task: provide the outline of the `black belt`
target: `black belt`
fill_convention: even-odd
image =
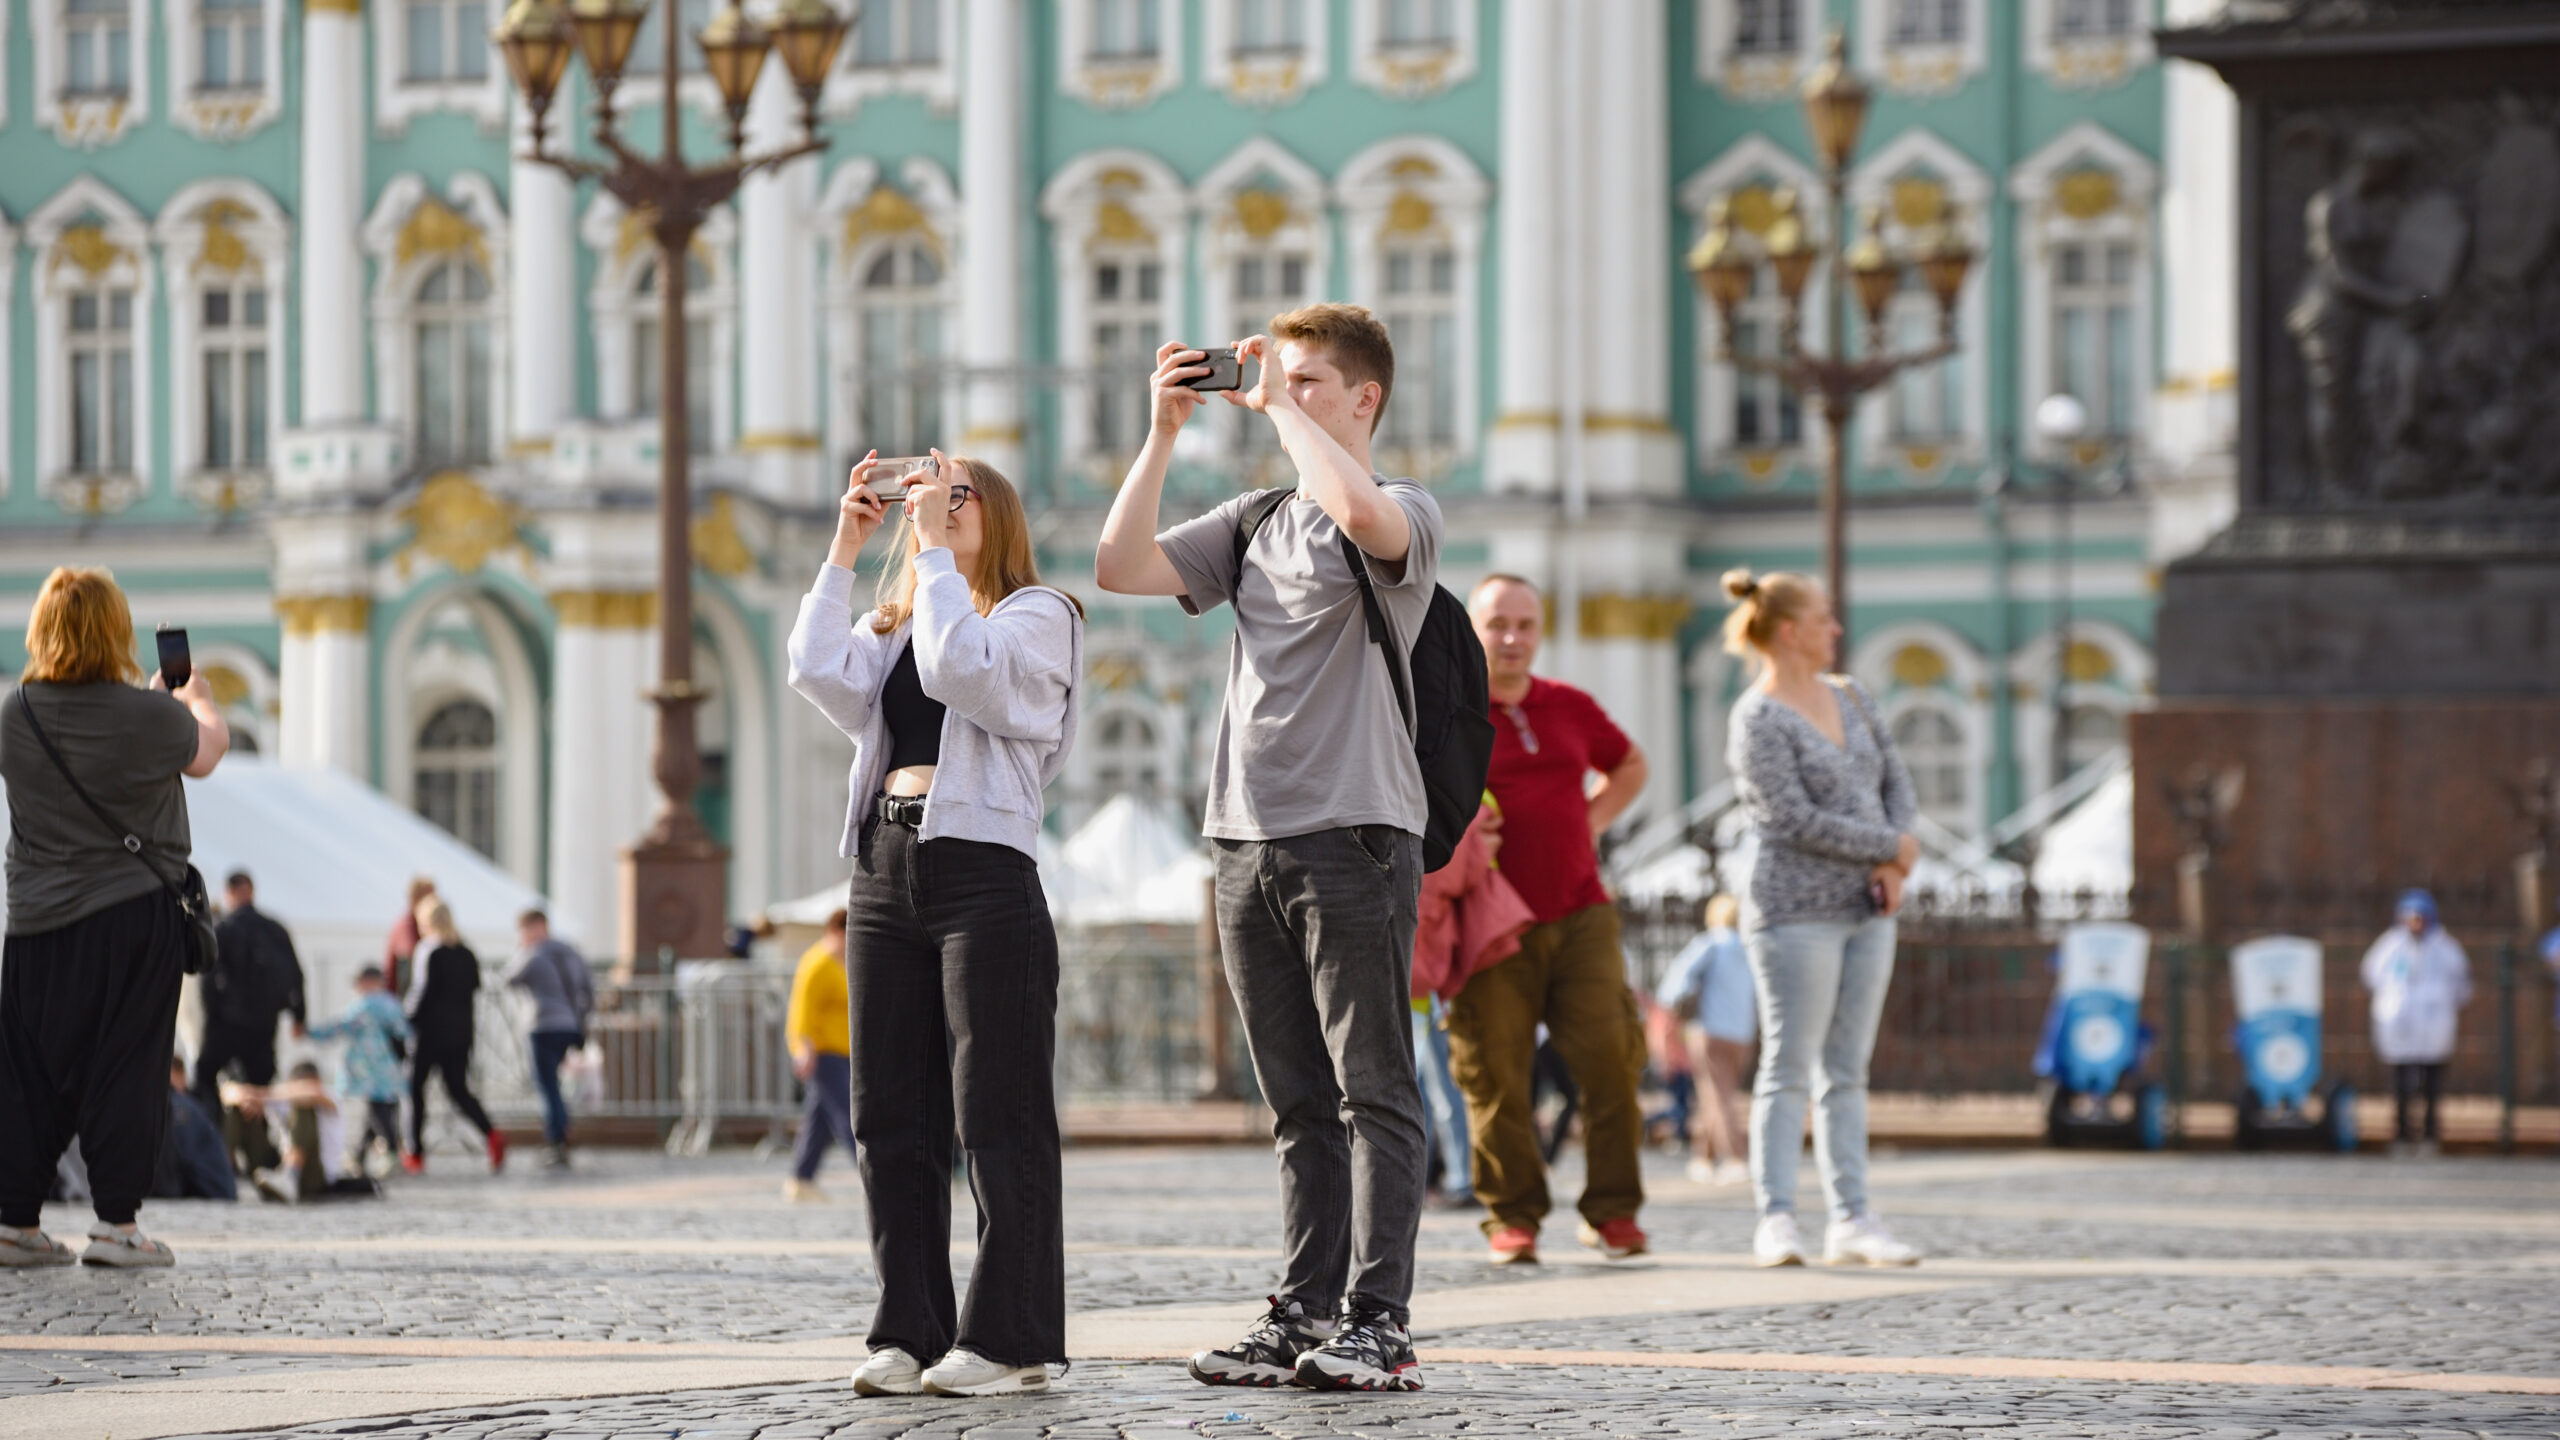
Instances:
[[[925,816],[926,796],[901,797],[883,793],[878,796],[876,805],[877,815],[884,822],[903,825],[913,828],[920,827]]]

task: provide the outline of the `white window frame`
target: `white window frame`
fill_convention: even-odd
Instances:
[[[1457,375],[1445,378],[1456,391],[1456,447],[1447,462],[1454,466],[1472,458],[1482,450],[1482,249],[1492,186],[1464,151],[1439,136],[1413,134],[1385,139],[1353,155],[1338,174],[1336,191],[1342,211],[1352,300],[1375,310],[1383,305],[1388,224],[1398,202],[1418,199],[1430,207],[1433,221],[1454,250]]]
[[[1697,350],[1694,360],[1697,452],[1693,462],[1700,474],[1730,473],[1757,487],[1774,488],[1820,460],[1819,418],[1809,397],[1799,396],[1802,417],[1797,444],[1741,447],[1733,418],[1744,376],[1738,368],[1717,358],[1725,334],[1720,314],[1691,288]],[[1711,202],[1756,182],[1795,188],[1809,239],[1820,246],[1828,235],[1822,178],[1795,154],[1762,134],[1745,136],[1682,184],[1678,194],[1693,240],[1703,233]],[[1827,291],[1826,267],[1816,266],[1801,301],[1808,329],[1817,329]],[[1775,324],[1780,304],[1767,300],[1769,323]]]
[[[448,573],[416,591],[376,650],[381,657],[372,691],[378,716],[400,718],[380,728],[379,786],[396,804],[415,813],[415,740],[426,719],[447,699],[471,698],[488,707],[498,719],[500,756],[498,865],[528,885],[538,882],[544,809],[542,704],[534,664],[516,623],[526,618],[484,580]],[[448,601],[466,608],[484,650],[420,643],[428,624]]]
[[[2155,243],[2152,234],[2159,184],[2159,167],[2148,156],[2094,122],[2081,121],[2037,151],[2012,171],[2008,189],[2017,206],[2020,312],[2019,414],[2028,415],[2053,387],[2056,338],[2054,322],[2055,246],[2064,241],[2130,244],[2135,250],[2130,384],[2132,413],[2120,434],[2139,453],[2149,426],[2155,376],[2153,324]],[[2086,220],[2063,215],[2056,198],[2061,179],[2083,170],[2102,170],[2114,176],[2118,198],[2113,209]],[[2061,451],[2038,435],[2026,441],[2036,458],[2061,459]]]
[[[1348,18],[1351,73],[1358,82],[1398,99],[1421,99],[1442,93],[1473,77],[1480,65],[1479,7],[1475,0],[1452,0],[1453,33],[1445,45],[1388,45],[1385,40],[1386,0],[1351,0]]]
[[[37,330],[36,367],[36,466],[40,489],[71,513],[120,511],[147,492],[152,478],[153,359],[156,349],[157,267],[150,262],[150,229],[138,210],[101,181],[84,173],[30,215],[23,239],[33,254]],[[77,290],[128,288],[133,295],[131,342],[135,358],[130,471],[70,476],[69,297]],[[115,251],[104,268],[92,275],[57,248],[66,232],[94,222]]]
[[[271,761],[279,760],[280,700],[275,663],[249,646],[229,641],[196,641],[191,647],[194,663],[199,670],[227,669],[245,684],[245,692],[239,700],[223,709],[236,741],[244,732],[253,743],[256,755]]]
[[[413,81],[408,78],[407,31],[407,0],[387,0],[387,9],[369,22],[376,74],[371,98],[376,131],[394,136],[405,133],[409,120],[418,115],[445,110],[474,116],[483,134],[503,134],[507,125],[509,80],[503,59],[492,53],[487,77],[480,81]],[[496,0],[488,0],[488,21],[494,27],[504,8]],[[616,93],[617,106],[632,104],[628,81]]]
[[[372,327],[374,412],[377,421],[398,431],[414,459],[417,418],[412,412],[417,359],[411,318],[417,289],[429,270],[445,262],[444,252],[413,253],[405,262],[398,255],[401,231],[432,193],[423,177],[411,171],[397,176],[387,185],[361,230],[362,244],[373,260],[375,280],[368,308]],[[475,227],[480,251],[472,257],[490,281],[489,307],[493,329],[492,361],[486,382],[491,392],[493,463],[503,455],[504,437],[510,433],[509,383],[510,355],[504,327],[508,308],[508,220],[490,180],[474,171],[457,171],[437,199]]]
[[[1744,54],[1736,52],[1740,0],[1696,0],[1696,70],[1699,80],[1717,86],[1727,99],[1751,104],[1791,98],[1795,87],[1819,60],[1823,41],[1823,12],[1820,0],[1780,0],[1796,8],[1797,48],[1791,52],[1766,51]]]
[[[1110,246],[1100,232],[1106,204],[1120,204],[1153,239],[1147,250],[1123,249],[1122,254],[1153,259],[1163,267],[1159,308],[1168,329],[1188,325],[1187,289],[1191,194],[1174,171],[1152,153],[1115,148],[1089,152],[1069,162],[1044,187],[1039,207],[1050,225],[1059,320],[1059,360],[1069,371],[1091,371],[1101,363],[1094,348],[1090,266],[1097,246]],[[1115,457],[1095,452],[1089,382],[1062,398],[1060,413],[1061,453],[1099,478],[1109,478]]]
[[[1305,301],[1328,298],[1335,259],[1332,228],[1327,220],[1327,189],[1319,172],[1272,139],[1256,136],[1237,148],[1204,175],[1194,192],[1201,218],[1203,343],[1216,343],[1261,332],[1277,309],[1249,313],[1236,293],[1235,266],[1246,257],[1304,254],[1309,267]],[[1254,438],[1271,432],[1267,421],[1247,411],[1221,405],[1211,408],[1223,452],[1241,459],[1255,453]],[[1248,233],[1238,211],[1240,198],[1252,191],[1276,192],[1287,200],[1290,211],[1278,227],[1259,239]]]
[[[1858,68],[1891,93],[1920,97],[1946,95],[1961,87],[1968,79],[1983,72],[1987,64],[1987,0],[1961,0],[1963,34],[1954,42],[1933,41],[1910,44],[1898,44],[1893,34],[1894,9],[1902,0],[1860,0],[1857,34]]]
[[[825,441],[830,457],[858,454],[871,443],[861,432],[858,395],[865,380],[861,344],[862,278],[879,243],[912,235],[862,236],[858,243],[848,244],[851,221],[884,181],[877,160],[856,156],[834,170],[818,206],[827,322],[828,373]],[[944,360],[955,363],[960,356],[959,270],[962,244],[960,199],[947,171],[924,156],[902,161],[894,188],[921,212],[925,223],[920,236],[937,250],[942,262]],[[962,394],[956,371],[943,387],[942,407],[947,426],[962,418]]]
[[[902,62],[887,66],[864,66],[857,61],[859,35],[848,38],[824,87],[822,111],[833,118],[851,115],[866,99],[901,94],[922,96],[937,113],[950,113],[958,107],[961,35],[960,14],[965,0],[938,0],[936,59],[929,63]],[[882,4],[904,7],[909,0],[877,0]],[[862,24],[872,23],[867,13]]]
[[[262,77],[259,85],[206,93],[195,86],[201,67],[200,40],[204,0],[163,0],[168,35],[167,49],[172,121],[192,136],[214,142],[238,140],[256,132],[281,115],[283,92],[283,31],[287,23],[284,0],[259,0]]]
[[[1981,342],[1988,331],[1991,177],[1960,150],[1925,127],[1911,126],[1900,132],[1852,171],[1847,192],[1853,207],[1879,206],[1885,210],[1887,243],[1899,254],[1910,255],[1915,238],[1893,218],[1891,202],[1893,183],[1916,170],[1937,178],[1958,215],[1961,234],[1977,256],[1957,300],[1957,354],[1944,362],[1958,366],[1963,393],[1959,429],[1936,444],[1906,447],[1891,430],[1895,381],[1871,393],[1860,405],[1856,449],[1859,465],[1871,469],[1894,467],[1915,483],[1936,483],[1957,466],[1980,463],[1989,453],[1990,346]],[[1906,290],[1896,300],[1896,315],[1926,306],[1929,339],[1935,343],[1937,309],[1934,294]],[[1852,331],[1861,348],[1865,331],[1863,314],[1853,316]],[[1894,342],[1895,330],[1888,329],[1888,346]]]
[[[1887,733],[1905,711],[1924,706],[1942,711],[1957,723],[1966,746],[1967,795],[1964,822],[1947,827],[1965,835],[1977,835],[1990,823],[1987,780],[1992,760],[1991,664],[1972,643],[1951,627],[1936,621],[1906,620],[1885,625],[1862,639],[1851,656],[1849,670],[1878,702]],[[1894,675],[1895,659],[1907,648],[1916,646],[1933,652],[1947,667],[1937,684],[1916,688],[1902,684]]]
[[[2150,708],[2154,688],[2154,659],[2149,649],[2127,630],[2103,620],[2075,619],[2069,627],[2070,645],[2089,644],[2107,653],[2114,673],[2099,682],[2069,680],[2062,675],[2063,650],[2049,626],[2016,651],[2008,671],[2019,700],[2015,708],[2013,743],[2027,798],[2043,793],[2061,780],[2053,773],[2054,687],[2059,683],[2063,707],[2104,709],[2125,716]]]
[[[165,204],[153,229],[169,291],[172,467],[179,488],[201,504],[221,506],[227,484],[234,504],[254,500],[271,491],[286,422],[287,333],[286,300],[291,291],[292,232],[280,203],[251,181],[226,179],[194,182]],[[235,286],[248,274],[267,292],[264,344],[268,356],[267,465],[254,470],[239,465],[222,472],[208,471],[201,461],[207,419],[203,412],[201,321],[203,291],[212,286]],[[244,245],[249,263],[238,271],[218,271],[207,263],[208,208],[225,205],[247,212],[228,221],[224,229]]]
[[[98,96],[66,97],[62,92],[66,71],[67,0],[28,0],[35,118],[40,127],[52,130],[64,144],[90,151],[119,140],[151,117],[152,30],[158,6],[147,0],[129,0],[128,42],[129,88],[122,97]]]
[[[2120,84],[2157,59],[2151,31],[2158,18],[2156,0],[2131,0],[2132,18],[2131,28],[2122,35],[2070,38],[2057,34],[2062,0],[2024,0],[2024,58],[2030,69],[2047,77],[2056,87],[2078,90],[2105,88]]]
[[[1144,106],[1180,85],[1185,44],[1184,15],[1190,7],[1175,0],[1134,0],[1138,4],[1156,7],[1158,49],[1151,59],[1093,56],[1097,0],[1061,0],[1058,12],[1058,85],[1065,94],[1100,109],[1130,109]]]
[[[596,359],[598,411],[612,425],[645,419],[637,411],[642,367],[657,364],[656,356],[640,351],[640,322],[657,320],[661,300],[654,290],[644,295],[636,288],[643,273],[659,259],[654,237],[626,242],[623,205],[602,191],[592,198],[580,221],[580,238],[597,256],[587,300]],[[712,380],[710,436],[692,438],[697,457],[726,453],[736,446],[736,382],[739,280],[735,260],[738,223],[733,205],[724,204],[709,212],[695,238],[695,256],[709,273],[710,286],[687,290],[687,320],[706,322],[711,341],[709,357],[704,363]]]
[[[1237,7],[1246,0],[1204,0],[1202,16],[1204,62],[1210,84],[1241,104],[1266,110],[1295,101],[1329,77],[1332,5],[1329,0],[1292,0],[1300,6],[1305,32],[1301,46],[1296,51],[1239,51],[1237,36],[1240,29]]]

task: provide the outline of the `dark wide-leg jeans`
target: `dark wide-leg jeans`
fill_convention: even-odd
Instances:
[[[1287,1263],[1283,1292],[1318,1314],[1330,1314],[1347,1295],[1380,1306],[1407,1324],[1428,1155],[1428,1129],[1415,1071],[1410,1014],[1410,976],[1421,876],[1420,837],[1385,825],[1366,825],[1268,841],[1214,840],[1216,912],[1226,973],[1238,1006],[1257,1080],[1275,1115]]]
[[[912,827],[873,820],[869,825],[848,898],[847,965],[852,1023],[850,1107],[882,1296],[867,1340],[872,1348],[897,1346],[929,1365],[958,1345],[999,1363],[1018,1366],[1065,1361],[1060,1147],[1052,1075],[1059,964],[1057,943],[1033,858],[1007,846],[948,838],[921,843]],[[956,1308],[949,1253],[954,1120],[978,1211],[978,1254],[964,1303]]]

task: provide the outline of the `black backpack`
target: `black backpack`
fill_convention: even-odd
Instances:
[[[1422,863],[1426,873],[1442,869],[1479,811],[1494,745],[1487,662],[1463,603],[1445,587],[1436,586],[1406,664],[1400,664],[1394,637],[1361,554],[1347,533],[1339,537],[1344,558],[1360,590],[1369,640],[1382,647],[1423,780],[1427,810]],[[1257,530],[1296,492],[1293,486],[1257,491],[1242,510],[1234,542],[1239,589],[1245,554]]]

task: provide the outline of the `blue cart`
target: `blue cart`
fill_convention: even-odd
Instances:
[[[2158,1083],[2136,1079],[2148,1048],[2139,1012],[2147,973],[2149,934],[2143,927],[2110,921],[2071,925],[2062,938],[2057,989],[2049,1038],[2051,1092],[2047,1109],[2047,1140],[2056,1146],[2103,1142],[2157,1151],[2167,1139],[2165,1094]]]
[[[2231,962],[2238,1020],[2235,1038],[2246,1077],[2235,1107],[2235,1146],[2248,1151],[2275,1145],[2301,1145],[2352,1153],[2358,1145],[2354,1090],[2342,1080],[2331,1085],[2314,1112],[2313,1097],[2321,1078],[2322,950],[2316,941],[2296,936],[2272,936],[2249,941],[2233,949]]]

